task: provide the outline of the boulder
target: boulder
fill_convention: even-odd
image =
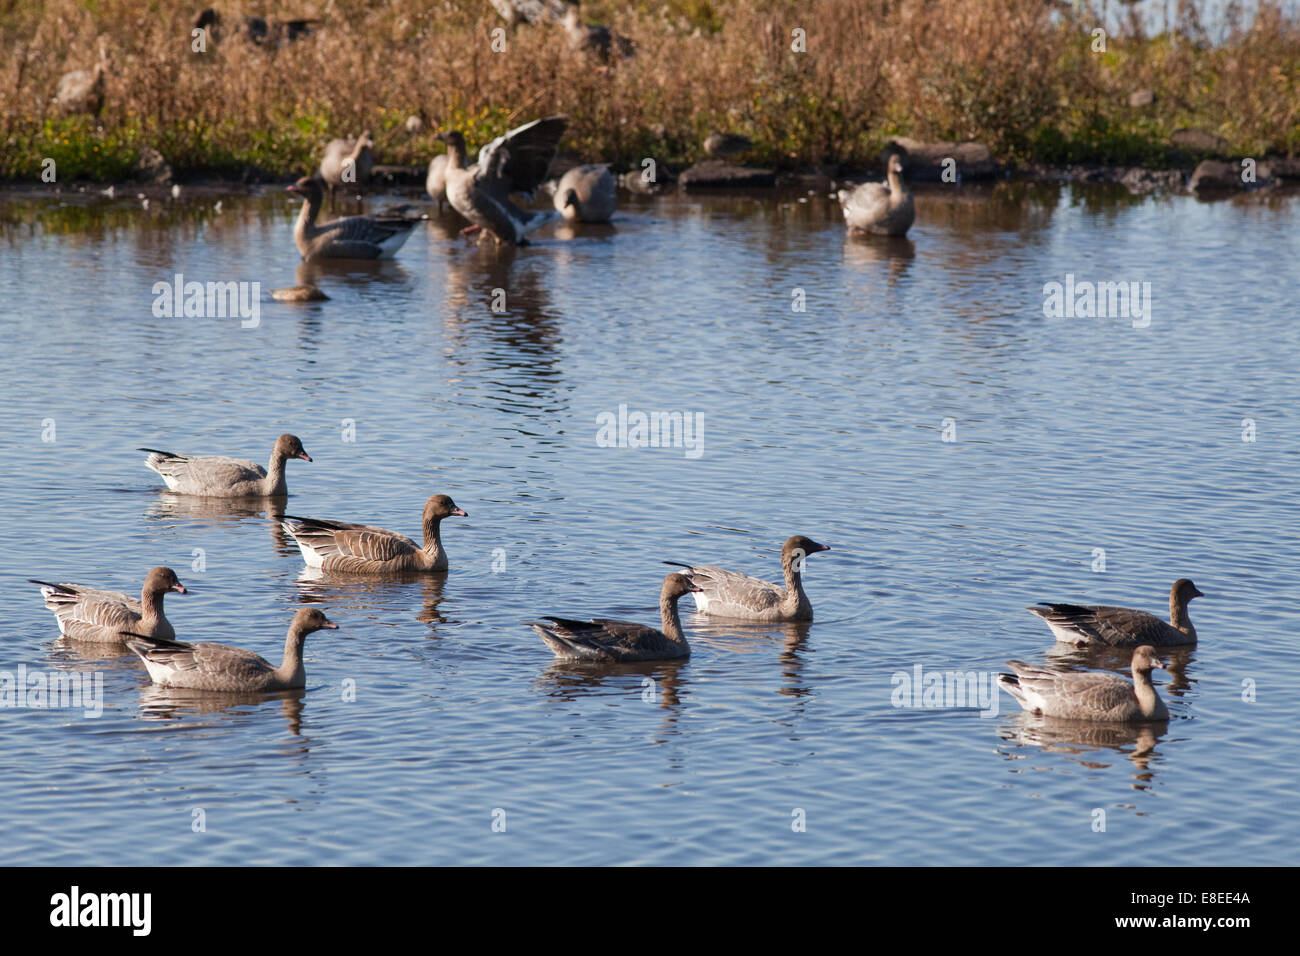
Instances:
[[[1158,191],[1171,192],[1181,192],[1184,184],[1183,172],[1176,170],[1151,170],[1135,166],[1125,172],[1119,181],[1133,194],[1144,194]]]
[[[926,143],[906,137],[896,137],[887,144],[882,157],[886,166],[890,155],[899,153],[903,160],[906,179],[942,182],[946,159],[955,160],[955,171],[959,180],[989,178],[997,175],[1000,170],[987,146],[976,142],[950,143]]]
[[[1198,192],[1220,190],[1240,190],[1252,185],[1242,180],[1242,167],[1239,163],[1205,160],[1198,164],[1193,173],[1188,187],[1191,192]]]
[[[742,166],[719,160],[709,160],[691,166],[678,177],[678,182],[681,187],[687,189],[734,189],[769,188],[774,186],[776,177],[773,170]]]
[[[1131,108],[1142,108],[1153,105],[1156,100],[1156,96],[1153,90],[1147,89],[1138,89],[1129,94],[1128,103]]]
[[[1222,155],[1226,153],[1228,146],[1227,142],[1221,137],[1202,130],[1184,128],[1175,131],[1170,138],[1170,144],[1175,147],[1193,153]]]

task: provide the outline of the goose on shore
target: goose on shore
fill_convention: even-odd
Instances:
[[[887,181],[883,183],[863,183],[851,189],[840,189],[837,194],[848,226],[853,230],[891,236],[904,236],[915,220],[915,207],[912,195],[902,181],[903,164],[897,153],[890,155],[887,167]]]
[[[718,567],[681,565],[676,562],[665,563],[687,568],[683,575],[695,586],[695,601],[698,611],[712,616],[765,622],[788,621],[812,621],[814,611],[802,585],[802,568],[804,559],[814,553],[830,550],[829,546],[820,544],[802,536],[791,536],[784,544],[782,550],[783,586]]]
[[[569,4],[562,20],[570,49],[581,53],[592,54],[605,61],[615,58],[627,58],[635,55],[636,44],[630,39],[612,31],[606,26],[586,23],[582,21],[580,0],[569,0]]]
[[[467,165],[466,145],[462,134],[455,129],[438,134],[447,145],[445,172],[446,199],[457,212],[500,242],[523,245],[528,234],[557,217],[552,210],[521,210],[510,201],[509,195],[515,192],[531,194],[542,183],[567,124],[566,117],[554,116],[526,123],[481,148],[476,164]]]
[[[133,635],[126,641],[127,647],[140,657],[155,684],[205,691],[236,692],[265,692],[298,689],[305,687],[305,670],[302,658],[302,649],[307,635],[320,630],[338,628],[320,610],[302,607],[294,616],[287,635],[282,664],[278,668],[255,653],[231,646],[211,642],[188,643],[152,638],[146,635]]]
[[[264,468],[250,460],[242,460],[221,456],[190,456],[149,448],[137,449],[149,454],[144,464],[161,476],[170,491],[181,494],[215,497],[275,497],[288,495],[285,465],[290,458],[312,462],[298,437],[290,434],[281,434],[274,444],[268,467]]]
[[[47,608],[54,613],[61,634],[78,641],[100,643],[123,643],[131,633],[168,640],[175,639],[175,630],[163,613],[163,597],[169,591],[187,593],[172,568],[155,566],[144,579],[140,600],[120,592],[100,590],[70,583],[53,583],[34,580],[30,583],[39,584]]]
[[[1106,722],[1163,721],[1169,718],[1168,708],[1157,693],[1151,679],[1151,669],[1165,667],[1152,646],[1144,645],[1135,649],[1132,660],[1133,684],[1116,675],[1107,673],[1061,672],[1015,660],[1007,662],[1015,673],[998,675],[998,684],[1015,698],[1025,711],[1048,717]]]
[[[314,26],[320,21],[310,18],[283,20],[254,15],[239,15],[234,17],[232,32],[255,46],[270,48],[278,47],[282,42],[293,42],[311,34]],[[195,23],[195,29],[206,30],[213,43],[219,42],[224,32],[223,23],[226,19],[210,6],[201,11]]]
[[[603,164],[590,164],[573,167],[564,173],[556,187],[553,200],[556,210],[567,219],[587,223],[609,222],[617,207],[617,196],[615,179],[608,166]]]
[[[563,18],[566,6],[563,0],[490,0],[492,6],[512,27],[522,23],[533,24],[544,21],[558,21]]]
[[[370,137],[370,131],[366,130],[356,139],[334,139],[327,144],[319,169],[319,177],[326,185],[332,195],[337,188],[359,188],[369,181],[373,164],[373,142]]]
[[[107,49],[107,41],[101,37],[98,43],[99,57],[97,64],[91,69],[74,70],[63,74],[60,78],[54,99],[55,103],[64,113],[71,114],[89,113],[97,116],[103,108],[105,91],[105,77],[110,67],[110,61]]]
[[[323,199],[323,188],[320,180],[313,177],[304,177],[288,187],[289,191],[303,196],[304,202],[294,229],[295,244],[304,259],[332,258],[370,260],[392,258],[410,236],[420,218],[404,216],[354,216],[336,219],[320,224],[316,222]]]
[[[440,539],[440,524],[448,516],[468,516],[449,496],[438,494],[429,498],[423,510],[423,548],[404,535],[373,526],[321,519],[302,518],[286,515],[282,523],[283,528],[297,543],[307,566],[328,571],[375,574],[448,570],[448,560]]]
[[[1043,603],[1026,609],[1047,622],[1057,640],[1078,646],[1091,644],[1124,647],[1147,645],[1161,647],[1196,644],[1197,635],[1188,613],[1188,604],[1194,598],[1204,596],[1188,578],[1178,579],[1171,587],[1169,602],[1169,624],[1148,612],[1119,607]]]
[[[682,629],[677,604],[681,595],[700,591],[682,573],[670,573],[661,587],[660,608],[662,630],[632,622],[604,619],[585,621],[552,617],[542,617],[549,625],[538,622],[527,622],[558,658],[566,660],[616,662],[626,662],[682,658],[690,655],[690,647]]]
[[[703,145],[705,151],[710,157],[719,158],[725,158],[742,154],[752,148],[752,140],[742,135],[714,130],[705,139]]]

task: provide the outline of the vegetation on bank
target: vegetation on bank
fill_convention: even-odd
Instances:
[[[568,49],[560,26],[508,27],[486,0],[308,0],[48,0],[41,4],[0,0],[0,179],[39,181],[43,160],[54,159],[59,179],[122,180],[146,146],[160,151],[177,174],[239,174],[249,167],[286,176],[314,168],[326,139],[371,129],[380,162],[417,165],[444,149],[434,135],[441,126],[458,126],[475,145],[539,114],[565,113],[572,121],[563,148],[584,157],[634,166],[647,155],[672,163],[699,160],[702,140],[714,128],[743,133],[756,144],[745,161],[785,168],[874,165],[884,142],[899,133],[929,140],[979,140],[1008,164],[1085,162],[1163,166],[1174,160],[1168,138],[1181,127],[1221,136],[1228,156],[1300,153],[1300,18],[1271,3],[1227,5],[1226,20],[1207,28],[1205,3],[1111,5],[1104,52],[1096,47],[1103,4],[1022,0],[587,0],[584,19],[608,24],[637,43],[636,56],[604,66]],[[313,35],[269,50],[228,35],[197,54],[190,34],[200,7],[289,18],[312,15],[313,1],[322,21]],[[52,101],[63,73],[95,67],[102,41],[109,57],[99,115],[68,112]],[[1155,94],[1151,105],[1132,106],[1129,95],[1141,89]],[[493,29],[505,28],[506,51],[493,51]],[[407,131],[411,115],[424,117],[423,130]],[[804,31],[806,52],[796,52],[797,30]]]

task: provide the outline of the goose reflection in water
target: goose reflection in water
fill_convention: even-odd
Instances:
[[[297,547],[282,529],[281,522],[288,500],[284,497],[226,499],[177,494],[162,490],[157,492],[157,499],[146,511],[146,518],[157,521],[186,521],[201,527],[217,528],[228,527],[250,520],[266,520],[276,554],[298,555]]]
[[[1168,721],[1136,724],[1103,723],[1036,716],[1022,712],[1009,720],[999,731],[1000,737],[1019,748],[1031,747],[1042,753],[1063,755],[1090,769],[1103,769],[1114,765],[1116,755],[1126,757],[1135,765],[1133,789],[1148,790],[1155,773],[1151,763],[1162,755],[1155,749],[1168,730]],[[1000,751],[1011,760],[1032,759],[1033,755],[1014,751]],[[1049,768],[1033,766],[1036,770]]]
[[[448,619],[439,611],[448,577],[447,573],[401,572],[379,574],[333,573],[316,568],[304,567],[297,579],[299,601],[305,605],[325,605],[374,614],[400,608],[405,612],[411,602],[413,588],[419,590],[421,605],[414,617],[436,633],[436,625],[448,623]]]
[[[225,720],[255,720],[255,711],[278,701],[289,732],[296,737],[301,737],[301,721],[306,695],[312,688],[261,693],[235,693],[189,690],[148,683],[142,687],[140,693],[140,715],[143,720],[162,721],[185,720],[192,718],[221,718]],[[205,721],[205,726],[216,726],[218,720]]]

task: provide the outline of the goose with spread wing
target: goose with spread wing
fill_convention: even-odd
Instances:
[[[552,116],[527,123],[490,142],[479,151],[477,163],[468,164],[464,136],[457,130],[444,131],[438,135],[447,145],[447,160],[443,172],[446,199],[457,212],[501,242],[519,245],[526,244],[528,234],[558,217],[554,210],[522,210],[510,201],[510,193],[533,193],[544,180],[567,124],[565,116]]]

